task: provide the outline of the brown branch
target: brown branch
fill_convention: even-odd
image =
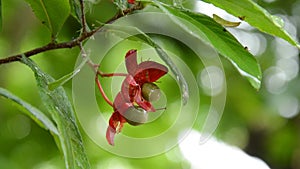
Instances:
[[[14,55],[3,59],[0,59],[0,65],[3,64],[18,61],[21,59],[22,55],[29,57],[43,52],[52,50],[57,49],[68,48],[72,48],[79,45],[80,43],[81,42],[85,40],[97,32],[101,27],[101,26],[97,28],[90,32],[88,32],[73,40],[68,42],[56,43],[50,43],[44,46],[37,48],[34,49],[21,54]]]
[[[84,41],[93,35],[102,28],[103,25],[100,26],[89,32],[87,32],[85,27],[86,25],[86,20],[84,15],[84,11],[82,11],[83,15],[81,19],[82,19],[83,33],[77,38],[70,41],[66,42],[57,43],[51,42],[48,44],[41,47],[36,48],[23,53],[11,56],[1,59],[0,60],[0,65],[13,62],[18,61],[21,59],[22,55],[27,56],[25,57],[30,57],[37,54],[48,51],[57,49],[68,48],[72,48],[80,45],[80,43]],[[115,20],[136,10],[138,10],[142,8],[142,6],[135,6],[132,8],[122,12],[120,12],[117,14],[112,18],[105,23],[107,24],[112,22]],[[83,1],[79,1],[82,2],[81,10],[84,10],[83,3]]]
[[[86,20],[84,8],[84,4],[83,0],[79,0],[80,2],[81,11],[81,15],[82,29],[82,34],[86,34],[87,33],[86,28],[87,25]]]

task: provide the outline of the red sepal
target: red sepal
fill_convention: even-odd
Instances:
[[[142,85],[144,83],[149,82],[153,82],[157,81],[157,80],[168,72],[168,68],[165,66],[161,64],[151,61],[146,61],[141,63],[140,63],[137,68],[134,74],[134,78],[138,84]]]
[[[138,66],[137,61],[137,53],[136,51],[138,50],[133,49],[131,50],[130,50],[126,53],[125,57],[125,61],[127,72],[132,75],[133,75]]]

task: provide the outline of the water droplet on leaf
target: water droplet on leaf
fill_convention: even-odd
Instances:
[[[273,21],[278,27],[283,28],[284,26],[284,22],[282,18],[281,17],[272,15],[271,17]]]

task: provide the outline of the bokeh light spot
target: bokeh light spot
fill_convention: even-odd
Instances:
[[[215,66],[209,66],[202,70],[198,76],[200,79],[201,86],[205,93],[210,96],[215,96],[219,94],[223,89],[224,83],[224,75],[221,69]]]
[[[283,98],[282,98],[280,103],[278,105],[278,109],[279,113],[282,117],[289,118],[295,117],[299,112],[299,102],[297,98],[293,96],[288,96]]]

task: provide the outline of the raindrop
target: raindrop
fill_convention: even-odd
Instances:
[[[179,81],[180,79],[178,75],[176,75],[176,81]]]
[[[81,71],[81,69],[76,69],[78,70],[75,70],[73,74],[75,75]]]
[[[55,108],[58,112],[60,110],[59,107],[55,106]]]
[[[278,16],[272,15],[271,17],[273,21],[278,27],[283,28],[284,26],[284,22],[282,18]]]
[[[182,2],[182,0],[173,0],[173,5],[176,7],[183,7]]]

